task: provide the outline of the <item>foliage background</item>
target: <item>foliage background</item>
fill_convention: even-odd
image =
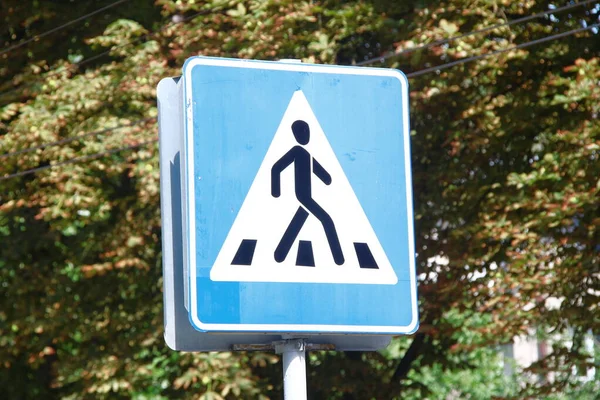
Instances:
[[[394,2],[380,0],[316,1],[268,0],[127,0],[94,16],[0,54],[0,177],[39,167],[45,170],[0,180],[0,384],[7,399],[164,398],[281,398],[280,367],[274,354],[214,353],[190,354],[168,351],[162,339],[159,191],[157,152],[156,139],[156,85],[162,77],[179,75],[184,59],[196,54],[259,59],[300,58],[306,62],[352,64],[569,4],[539,1],[469,0]],[[309,390],[314,399],[471,398],[588,398],[599,391],[598,379],[582,384],[580,378],[588,367],[600,368],[598,356],[582,345],[587,334],[600,332],[600,196],[600,42],[596,29],[411,78],[411,117],[421,328],[413,337],[396,339],[390,348],[379,353],[317,353],[310,355]],[[584,6],[390,58],[372,65],[398,68],[408,73],[600,22],[600,3],[588,0]],[[3,50],[113,2],[63,0],[59,1],[3,0],[0,6],[0,40]],[[495,348],[533,330],[541,338],[553,337],[552,353],[515,377],[504,376]]]

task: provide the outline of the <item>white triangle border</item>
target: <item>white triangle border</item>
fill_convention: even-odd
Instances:
[[[396,285],[398,281],[396,273],[347,177],[308,100],[302,90],[296,90],[292,95],[285,111],[245,198],[210,270],[210,280],[223,282],[302,283],[341,284]],[[293,212],[300,204],[294,196],[278,199],[261,197],[261,207],[256,205],[257,193],[261,193],[259,187],[265,184],[265,179],[270,179],[270,165],[276,160],[269,156],[276,153],[284,154],[281,144],[286,142],[290,145],[297,144],[293,139],[284,137],[288,132],[288,124],[300,117],[311,124],[311,143],[305,146],[329,171],[335,183],[327,189],[328,206],[319,201],[336,223],[336,229],[346,260],[343,266],[333,264],[333,259],[323,262],[330,254],[330,248],[312,240],[315,263],[314,268],[300,267],[295,265],[293,256],[288,256],[284,262],[275,262],[272,254],[256,251],[253,257],[251,268],[245,268],[231,263],[244,237],[258,239],[258,244],[263,248],[265,242],[270,243],[273,251],[280,239],[279,235],[272,236],[272,232],[283,232],[288,222],[280,215],[270,215],[269,221],[264,223],[254,220],[257,214],[249,210],[269,210],[274,213],[275,203],[290,202],[294,204],[286,218],[291,219]],[[378,269],[360,268],[358,257],[351,243],[367,242],[373,256],[377,261]],[[255,226],[264,225],[252,234],[240,237],[239,232],[245,225],[240,225],[243,220]],[[266,227],[273,220],[283,222],[284,225]],[[346,232],[359,232],[359,237],[349,238]],[[343,202],[353,209],[343,208],[336,205]],[[318,194],[318,189],[314,188],[313,194]],[[301,234],[295,243],[303,239]],[[325,246],[327,257],[322,253]],[[341,210],[345,210],[344,215],[337,212]],[[291,250],[297,251],[297,247],[292,246]],[[307,232],[305,227],[301,232]],[[304,240],[308,239],[305,233]]]

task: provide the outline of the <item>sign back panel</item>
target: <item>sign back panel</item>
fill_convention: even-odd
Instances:
[[[242,333],[230,332],[209,333],[194,329],[190,321],[187,302],[188,298],[187,281],[188,277],[184,275],[183,253],[183,210],[181,176],[181,157],[183,142],[183,116],[181,96],[181,82],[179,78],[164,78],[157,86],[159,131],[160,171],[162,236],[164,319],[164,336],[166,344],[174,350],[185,351],[229,351],[236,345],[269,345],[286,337],[276,333],[268,334],[257,332]],[[345,351],[374,351],[385,347],[389,344],[391,336],[378,335],[302,334],[308,343],[334,345],[336,350]]]

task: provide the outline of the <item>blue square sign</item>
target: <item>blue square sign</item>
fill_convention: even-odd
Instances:
[[[188,309],[192,325],[198,330],[213,332],[283,332],[365,334],[409,334],[418,328],[409,137],[407,78],[397,70],[197,57],[187,60],[183,70],[184,151],[182,155],[184,206],[184,263],[189,276]]]

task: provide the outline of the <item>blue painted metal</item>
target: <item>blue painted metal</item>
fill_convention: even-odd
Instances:
[[[195,57],[187,61],[183,69],[184,113],[187,118],[184,129],[183,173],[184,193],[188,200],[184,209],[184,242],[188,248],[184,258],[190,273],[190,320],[196,329],[205,331],[286,332],[326,332],[384,334],[412,333],[418,328],[408,118],[408,87],[406,79],[400,71],[369,68],[322,66]],[[210,271],[251,185],[293,94],[302,89],[328,139],[398,278],[396,285],[253,282],[217,282],[210,279]]]

